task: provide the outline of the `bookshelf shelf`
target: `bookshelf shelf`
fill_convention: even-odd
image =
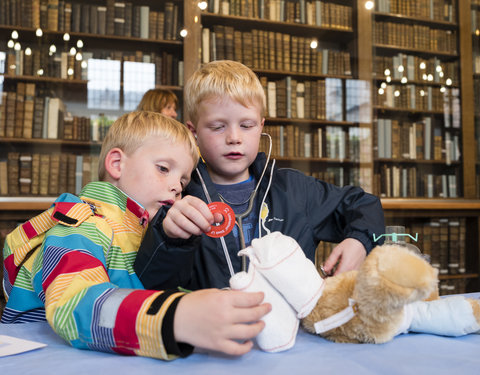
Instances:
[[[342,75],[326,74],[308,73],[292,72],[276,70],[270,70],[254,68],[253,70],[258,74],[273,77],[290,76],[294,78],[298,77],[299,78],[306,78],[313,79],[328,78],[349,79],[353,77],[350,75]]]
[[[445,59],[454,59],[459,57],[459,54],[455,52],[448,52],[428,50],[423,50],[415,48],[403,47],[399,46],[389,45],[374,43],[373,46],[378,52],[390,54],[395,54],[399,52],[407,52],[415,54],[419,56],[428,58],[436,56]]]
[[[462,199],[451,199],[447,200],[443,199],[438,199],[392,198],[382,198],[381,202],[384,209],[389,211],[394,210],[406,211],[409,212],[413,210],[421,210],[430,211],[435,210],[442,211],[446,214],[450,211],[466,211],[475,213],[474,211],[480,211],[480,200]]]
[[[333,125],[338,126],[351,127],[358,126],[358,123],[351,122],[345,121],[331,121],[327,120],[309,119],[289,118],[269,117],[264,118],[268,123],[272,124],[277,123],[292,123],[302,125]]]
[[[448,164],[443,160],[436,160],[414,159],[398,159],[382,158],[378,158],[374,161],[385,163],[406,164],[413,164],[436,165],[440,165],[449,167],[452,166],[458,166],[461,164],[460,161],[452,161]]]
[[[73,146],[77,146],[89,148],[101,148],[101,142],[84,141],[74,140],[53,139],[33,138],[10,138],[0,137],[0,143],[9,144],[43,145],[47,146],[56,145]]]
[[[429,86],[434,87],[441,87],[446,86],[446,84],[442,82],[436,82],[425,80],[408,80],[408,81],[404,83],[399,79],[391,79],[390,83],[399,85],[410,84],[429,87]],[[377,83],[377,86],[381,83],[386,81],[386,76],[382,77],[372,77],[373,81]],[[447,87],[454,88],[459,88],[459,86],[455,85],[450,85]]]
[[[405,108],[394,107],[378,106],[374,106],[374,110],[379,112],[380,113],[397,113],[399,114],[404,113],[408,113],[414,115],[427,115],[440,116],[444,116],[444,111],[420,110]]]
[[[338,165],[339,164],[353,165],[357,165],[360,163],[358,162],[345,159],[324,158],[312,157],[290,157],[274,156],[274,158],[278,161],[288,161],[305,162],[334,164]]]
[[[57,197],[0,197],[0,211],[30,211],[43,210],[48,209]]]
[[[454,22],[437,20],[432,19],[423,17],[406,16],[406,15],[390,13],[382,12],[372,12],[376,19],[382,19],[404,24],[422,24],[435,27],[455,30],[458,29],[458,24]]]
[[[271,29],[275,31],[280,31],[290,33],[294,33],[311,35],[313,34],[320,39],[323,39],[333,37],[337,40],[344,42],[354,39],[354,33],[352,29],[329,27],[323,27],[299,23],[283,22],[257,18],[252,18],[230,15],[223,15],[207,12],[201,13],[203,26],[209,26],[214,24],[225,23],[234,24],[239,27],[258,27]]]
[[[181,47],[184,43],[180,40],[169,40],[159,39],[141,38],[128,36],[108,35],[101,35],[92,33],[67,31],[70,36],[76,39],[82,38],[81,39],[86,42],[99,41],[103,43],[119,41],[136,43],[143,47],[149,44],[155,47],[159,45],[166,46]],[[4,25],[0,25],[0,35],[5,37],[7,33],[15,30],[21,33],[22,40],[29,42],[39,42],[39,38],[35,35],[36,29],[31,27]],[[64,44],[63,37],[66,31],[54,31],[47,29],[42,29],[43,34],[42,38],[44,40],[48,39],[49,42],[60,42],[60,46]]]
[[[85,86],[88,84],[88,80],[76,79],[66,79],[53,77],[37,76],[23,75],[15,76],[17,75],[0,74],[4,79],[6,81],[13,81],[30,82],[41,83],[39,82],[52,83],[68,85],[76,85]]]

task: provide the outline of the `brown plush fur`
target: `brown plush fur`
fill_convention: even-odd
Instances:
[[[364,343],[382,343],[391,340],[397,332],[403,319],[403,305],[417,301],[437,296],[438,271],[418,255],[403,247],[392,245],[374,248],[359,270],[347,272],[336,276],[325,279],[325,286],[323,294],[312,311],[302,322],[307,331],[315,334],[314,323],[324,319],[342,310],[348,306],[348,299],[353,298],[357,305],[358,310],[353,319],[341,326],[321,334],[326,339],[337,342]],[[480,318],[480,305],[476,305],[479,311]]]

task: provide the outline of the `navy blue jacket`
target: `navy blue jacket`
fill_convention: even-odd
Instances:
[[[380,201],[376,196],[364,192],[361,188],[352,186],[338,187],[308,176],[297,170],[281,168],[273,168],[270,162],[260,185],[256,198],[261,202],[259,217],[259,232],[262,237],[270,232],[279,231],[296,239],[309,259],[314,261],[316,247],[320,241],[339,243],[346,238],[354,238],[362,242],[368,253],[377,244],[373,242],[373,234],[379,235],[385,232],[384,217]],[[162,223],[168,208],[162,207],[151,222],[138,252],[134,267],[145,288],[150,289],[165,289],[181,286],[188,289],[194,289],[214,287],[219,288],[227,287],[230,275],[220,239],[206,236],[192,236],[189,240],[171,239],[166,236],[162,228]],[[212,201],[221,201],[208,174],[205,163],[200,163],[184,193],[207,200],[198,173],[201,174]],[[235,273],[241,271],[241,258],[237,256],[239,249],[235,237],[231,233],[224,237]],[[265,154],[260,152],[249,171],[259,180],[266,162]]]

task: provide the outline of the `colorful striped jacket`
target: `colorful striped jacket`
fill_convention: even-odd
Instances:
[[[47,320],[55,332],[74,347],[167,359],[187,354],[193,349],[187,345],[176,345],[173,334],[173,316],[179,300],[183,294],[177,291],[160,291],[145,290],[133,270],[133,264],[148,221],[148,212],[112,184],[105,182],[94,182],[85,186],[79,197],[69,194],[62,194],[50,209],[20,226],[7,236],[3,252],[4,262],[4,290],[7,301],[1,323],[17,323]]]

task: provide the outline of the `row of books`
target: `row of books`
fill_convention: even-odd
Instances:
[[[152,10],[149,6],[136,4],[132,2],[106,0],[102,6],[79,1],[47,0],[0,0],[0,24],[36,28],[52,31],[71,32],[80,32],[104,35],[112,35],[161,40],[178,40],[178,29],[182,23],[182,13],[178,4],[170,1],[164,2],[160,10]]]
[[[360,128],[356,127],[326,126],[311,130],[302,128],[301,125],[265,125],[264,132],[268,133],[272,138],[272,157],[288,157],[321,158],[327,158],[339,160],[346,160],[356,162],[360,160]],[[269,140],[265,137],[261,139],[260,150],[268,152],[270,144]]]
[[[377,21],[373,23],[374,33],[374,43],[378,45],[385,45],[392,47],[415,49],[421,51],[446,53],[453,54],[457,53],[457,34],[455,31],[435,28],[418,24],[411,24],[391,22],[383,22]]]
[[[363,186],[360,181],[360,169],[356,167],[352,167],[348,168],[344,167],[327,167],[322,170],[318,171],[318,170],[311,172],[308,174],[317,179],[339,186],[353,185],[354,186]]]
[[[400,109],[426,111],[443,112],[445,115],[446,127],[460,127],[460,89],[452,87],[435,87],[417,84],[386,84],[374,92],[374,103],[379,106]]]
[[[78,194],[83,186],[87,183],[98,179],[98,156],[94,155],[77,155],[70,153],[27,153],[9,152],[7,156],[7,160],[0,160],[0,196],[56,196],[66,192]]]
[[[7,51],[4,70],[8,75],[15,76],[39,76],[60,78],[64,79],[77,80],[86,79],[87,71],[82,65],[82,60],[75,59],[75,55],[73,55],[68,52],[60,52],[53,54],[49,53],[47,45],[42,48],[32,48],[28,47],[24,49]]]
[[[207,10],[212,13],[226,15],[241,16],[251,18],[257,18],[280,22],[298,23],[322,27],[350,30],[352,29],[352,6],[344,5],[318,0],[209,0]]]
[[[269,80],[263,76],[259,78],[265,92],[266,100],[266,116],[274,118],[311,119],[335,121],[344,121],[343,104],[344,92],[342,79],[329,79],[298,81],[290,76],[277,80]]]
[[[35,84],[31,83],[18,82],[16,92],[2,92],[0,102],[0,137],[13,138],[21,138],[58,139],[82,141],[101,141],[108,129],[106,124],[98,121],[94,122],[95,128],[91,124],[90,118],[86,117],[73,116],[67,112],[63,102],[59,97],[39,96],[35,96]]]
[[[379,196],[389,198],[415,198],[419,197],[430,198],[458,198],[461,194],[456,186],[460,186],[457,175],[438,172],[438,174],[429,173],[422,170],[417,166],[403,166],[382,164],[374,174],[374,178],[375,190]]]
[[[254,69],[276,70],[296,73],[342,75],[351,75],[351,57],[349,51],[338,51],[334,49],[311,47],[312,38],[265,30],[252,29],[251,31],[240,31],[231,26],[215,25],[211,28],[202,28],[202,62],[206,63],[210,61],[227,59],[238,61]]]
[[[441,61],[436,57],[427,59],[416,56],[403,53],[400,53],[394,56],[382,56],[380,55],[374,56],[374,64],[373,73],[375,77],[386,79],[387,76],[393,79],[400,80],[404,77],[409,81],[426,82],[446,84],[448,79],[450,80],[450,85],[457,86],[459,83],[458,79],[459,73],[459,65],[458,61],[451,62],[445,61]]]
[[[432,117],[427,117],[420,121],[415,122],[407,121],[400,121],[386,118],[378,118],[374,131],[375,136],[374,144],[375,156],[378,158],[397,159],[420,160],[429,160],[444,161],[448,166],[452,162],[460,161],[461,156],[460,149],[460,139],[458,134],[445,130],[438,126],[432,126]]]
[[[465,274],[467,271],[466,256],[465,252],[466,248],[466,218],[462,217],[438,218],[433,218],[425,222],[417,221],[411,222],[407,227],[408,233],[413,235],[418,234],[418,240],[415,244],[424,254],[429,256],[431,265],[438,269],[440,275],[450,275]]]
[[[17,51],[8,51],[4,60],[0,55],[0,72],[5,71],[8,75],[20,77],[25,76],[37,76],[67,79],[89,80],[89,69],[91,69],[89,63],[91,59],[117,61],[121,64],[125,62],[134,62],[154,64],[155,85],[183,85],[183,61],[175,54],[166,51],[147,53],[140,51],[136,51],[132,54],[119,51],[114,51],[106,50],[91,52],[86,51],[82,52],[83,57],[81,61],[74,58],[70,53],[64,52],[58,52],[51,55],[46,48],[27,47]],[[129,70],[120,68],[119,65],[118,71],[122,70],[124,81],[129,78],[128,75]]]
[[[375,10],[379,12],[397,14],[412,17],[431,19],[437,21],[456,22],[456,0],[377,0],[375,3]]]

